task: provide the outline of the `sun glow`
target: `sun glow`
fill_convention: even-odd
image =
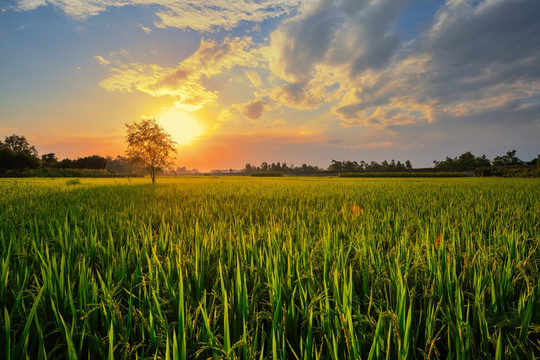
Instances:
[[[164,112],[157,118],[159,122],[164,128],[179,145],[190,145],[199,137],[204,134],[204,129],[197,119],[188,113],[177,109],[171,109]]]

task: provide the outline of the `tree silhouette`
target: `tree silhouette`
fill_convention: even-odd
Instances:
[[[41,156],[42,162],[42,166],[45,167],[53,167],[56,163],[57,165],[58,160],[55,154],[53,153],[48,153]]]
[[[14,134],[5,138],[4,142],[0,141],[0,173],[11,171],[21,171],[27,169],[31,169],[40,168],[41,162],[38,157],[38,153],[34,146],[30,146],[25,137]]]
[[[516,157],[516,150],[512,150],[507,152],[506,155],[494,157],[493,164],[495,166],[511,166],[522,165],[523,161]]]
[[[172,154],[176,152],[175,146],[176,142],[172,140],[171,136],[160,126],[154,118],[144,118],[139,122],[135,122],[132,124],[126,124],[127,130],[126,141],[128,145],[126,153],[129,158],[134,159],[139,159],[151,176],[152,184],[155,184],[157,171],[172,167]]]

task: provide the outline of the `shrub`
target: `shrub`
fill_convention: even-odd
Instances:
[[[475,170],[475,176],[484,177],[520,177],[525,178],[540,177],[540,169],[533,167],[507,168],[501,167],[496,167],[492,168],[482,168]]]
[[[66,181],[66,185],[80,185],[81,183],[80,184],[80,179],[70,179]]]

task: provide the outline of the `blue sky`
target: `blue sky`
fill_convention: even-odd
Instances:
[[[492,158],[514,148],[521,159],[529,160],[540,154],[540,2],[536,0],[416,0],[339,0],[183,1],[161,0],[19,0],[0,4],[0,136],[25,135],[41,154],[54,152],[61,158],[96,154],[115,156],[124,152],[125,125],[146,116],[155,116],[180,143],[177,165],[206,170],[217,168],[241,168],[246,163],[282,161],[327,166],[331,160],[409,160],[418,167],[468,151]]]

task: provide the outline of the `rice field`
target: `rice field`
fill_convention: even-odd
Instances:
[[[84,179],[68,182],[64,179],[0,179],[0,359],[457,359],[540,359],[540,179],[463,178],[437,179],[263,178],[190,178],[160,179],[155,187],[146,179]]]

